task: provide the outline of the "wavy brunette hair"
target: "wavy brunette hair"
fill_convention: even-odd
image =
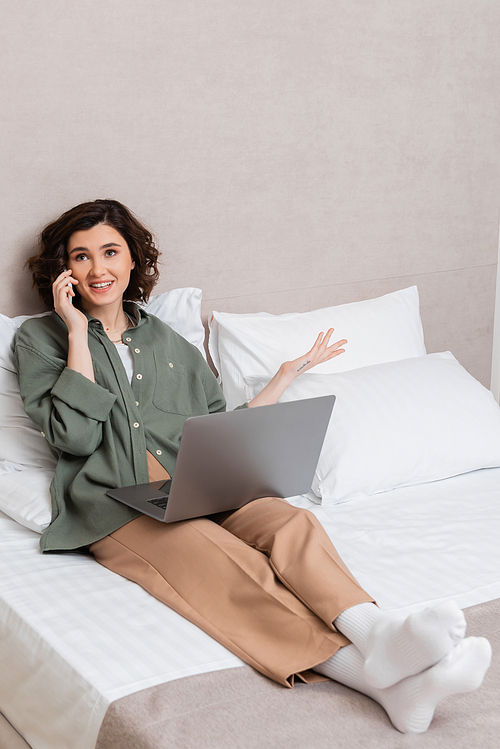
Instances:
[[[131,271],[130,281],[124,295],[127,301],[146,302],[159,278],[158,263],[159,252],[155,245],[153,236],[125,206],[117,201],[108,199],[100,199],[78,205],[66,212],[42,231],[40,239],[40,252],[28,259],[26,264],[32,273],[33,283],[45,305],[49,308],[53,307],[52,283],[67,266],[67,244],[70,237],[74,232],[90,229],[99,224],[107,225],[115,229],[126,241],[136,266]]]

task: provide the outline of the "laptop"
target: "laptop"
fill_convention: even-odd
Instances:
[[[334,394],[320,397],[220,413],[191,417],[184,424],[174,475],[171,479],[113,489],[106,492],[109,496],[150,516],[167,523],[237,509],[257,498],[269,496],[288,497],[307,493],[310,489],[335,400]]]

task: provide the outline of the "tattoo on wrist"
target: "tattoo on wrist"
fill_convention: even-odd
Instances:
[[[299,372],[306,366],[310,363],[310,360],[307,360],[302,366],[297,369],[297,372]]]

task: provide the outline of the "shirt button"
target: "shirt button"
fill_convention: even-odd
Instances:
[[[136,354],[140,353],[140,349],[139,348],[135,348],[134,350]]]
[[[130,337],[126,337],[125,340],[125,341],[130,342],[132,339]]]
[[[137,407],[139,406],[139,402],[137,400],[135,403]]]
[[[156,454],[160,456],[162,453],[162,451],[158,449],[157,451],[156,449]]]
[[[169,365],[170,368],[173,368],[174,364],[173,366],[173,363],[170,362]]]
[[[137,374],[136,377],[138,380],[142,380],[142,376],[143,378],[142,374]]]
[[[42,431],[41,430],[41,434],[44,438],[46,436],[44,432]]]
[[[134,428],[137,428],[141,425],[137,422],[136,422],[133,424]]]

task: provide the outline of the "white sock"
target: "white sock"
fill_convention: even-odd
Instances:
[[[364,603],[351,607],[338,616],[334,624],[361,652],[365,660],[365,674],[368,683],[379,688],[386,688],[437,663],[461,641],[465,634],[466,624],[464,615],[454,601],[447,601],[407,616],[392,612],[383,612],[371,603]]]
[[[354,645],[343,647],[334,656],[313,669],[334,680],[369,696],[384,708],[395,728],[404,733],[424,733],[430,725],[438,702],[446,696],[474,690],[480,686],[491,661],[491,646],[485,638],[470,637],[463,640],[457,645],[439,662],[421,673],[409,677],[386,689],[376,688],[366,682],[364,658]]]

